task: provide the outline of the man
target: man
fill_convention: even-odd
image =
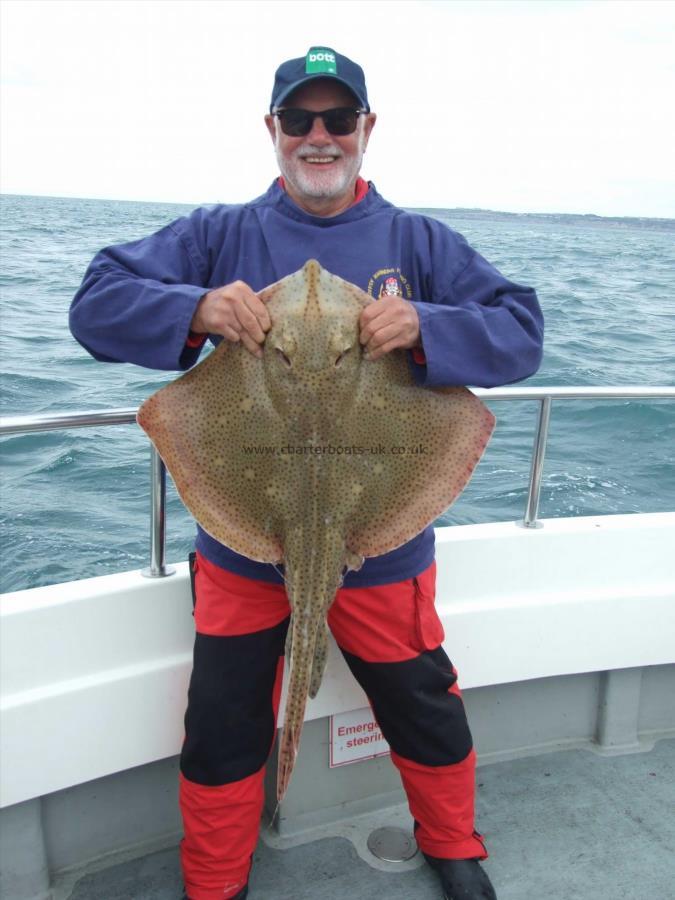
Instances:
[[[186,369],[194,364],[207,337],[239,342],[258,357],[271,320],[256,291],[296,270],[309,258],[380,299],[362,311],[359,337],[367,358],[374,360],[395,349],[408,351],[410,366],[420,386],[471,384],[491,387],[523,378],[537,370],[541,356],[542,318],[534,291],[508,281],[448,228],[437,221],[396,209],[359,177],[362,158],[377,117],[370,110],[362,68],[329,48],[313,48],[304,57],[284,62],[276,72],[269,115],[265,117],[281,173],[266,194],[246,205],[197,210],[144,240],[102,250],[93,261],[73,302],[70,325],[76,338],[99,360],[131,362],[160,369]],[[289,610],[281,576],[274,568],[239,556],[198,529],[195,575],[195,650],[181,758],[180,800],[185,829],[181,857],[187,897],[193,900],[244,899],[262,810],[264,766],[274,738]],[[445,898],[488,899],[496,895],[478,860],[488,857],[480,835],[474,829],[475,756],[454,669],[442,648],[443,629],[433,607],[435,573],[433,531],[430,527],[408,544],[347,573],[327,620],[349,666],[369,698],[406,790],[419,846],[440,877]]]

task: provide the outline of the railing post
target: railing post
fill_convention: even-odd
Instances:
[[[533,449],[527,501],[523,522],[523,527],[532,528],[542,527],[537,521],[542,476],[552,400],[550,396],[544,396],[541,401],[536,434]]]
[[[150,566],[142,570],[142,575],[149,578],[164,577],[174,574],[175,568],[165,566],[165,536],[166,514],[166,468],[159,454],[153,444],[150,444],[151,458],[150,472],[151,482],[150,500],[151,504],[150,515]]]

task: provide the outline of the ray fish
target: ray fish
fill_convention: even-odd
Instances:
[[[259,292],[272,319],[260,360],[238,345],[223,340],[202,362],[148,399],[139,410],[138,421],[157,447],[188,510],[206,532],[235,551],[258,562],[283,564],[291,617],[286,648],[288,692],[278,756],[277,801],[286,793],[298,751],[307,698],[316,696],[327,661],[327,615],[346,570],[360,568],[364,558],[384,554],[409,541],[446,510],[467,483],[495,427],[492,412],[464,386],[426,389],[415,384],[405,351],[393,351],[374,362],[366,359],[359,341],[359,317],[366,303],[379,302],[310,259],[303,268]]]

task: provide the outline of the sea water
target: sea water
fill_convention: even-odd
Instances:
[[[675,220],[619,219],[566,215],[517,215],[479,210],[420,210],[455,229],[510,279],[537,288],[546,319],[545,354],[540,370],[527,385],[675,385]],[[2,307],[0,325],[2,372],[0,411],[5,415],[133,407],[175,376],[170,373],[96,362],[72,339],[67,326],[68,307],[91,258],[100,247],[145,236],[191,210],[183,205],[15,196],[1,196]],[[143,567],[148,562],[149,490],[148,442],[135,424],[13,436],[2,439],[1,519],[2,563],[0,590],[7,591]],[[554,401],[539,516],[552,517],[675,510],[675,401]],[[461,524],[522,519],[538,405],[534,402],[491,402],[498,421],[495,435],[469,486],[439,524]],[[168,560],[184,560],[192,544],[195,527],[169,483],[167,538]]]

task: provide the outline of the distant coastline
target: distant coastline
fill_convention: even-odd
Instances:
[[[502,220],[521,220],[525,218],[535,221],[566,225],[595,224],[605,226],[609,224],[626,227],[659,228],[666,230],[675,230],[675,218],[655,217],[620,216],[602,216],[590,213],[552,213],[532,212],[522,213],[474,208],[451,208],[442,210],[428,207],[424,208],[409,208],[410,210],[432,216],[440,211],[450,217],[454,216],[466,220],[474,219],[480,221],[488,218]]]
[[[527,217],[543,221],[579,223],[586,222],[591,224],[595,221],[605,224],[612,223],[645,227],[646,223],[656,223],[668,229],[675,229],[675,218],[642,216],[604,216],[592,213],[518,212],[469,207],[408,207],[402,207],[412,212],[433,215],[439,212],[467,219],[482,219],[486,217],[506,219],[520,219]],[[188,203],[178,201],[140,200],[89,197],[67,197],[47,195],[17,194],[0,192],[0,198],[21,198],[66,201],[115,203],[124,204],[165,206],[192,209],[202,206],[214,206],[225,201],[199,201]]]

